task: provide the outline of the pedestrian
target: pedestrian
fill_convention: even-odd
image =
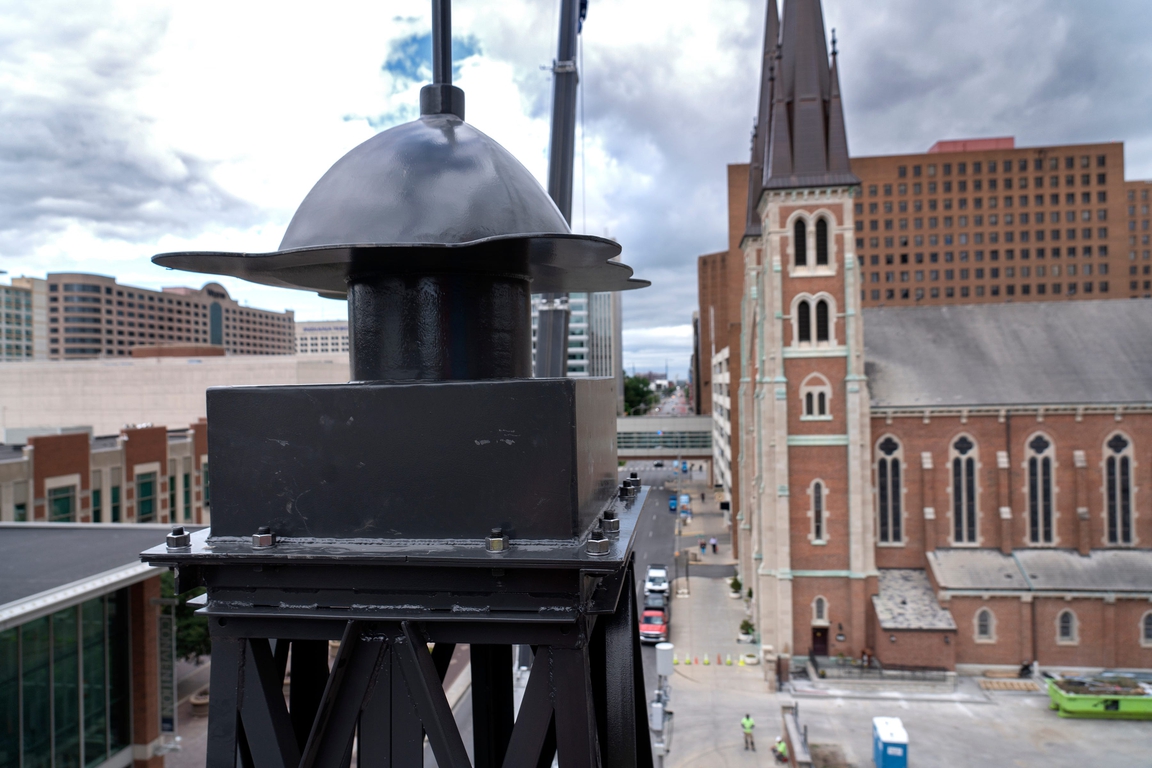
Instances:
[[[715,537],[711,537],[709,543],[711,547],[713,554],[718,554],[718,542]]]
[[[741,721],[741,725],[744,737],[744,749],[755,751],[755,746],[753,734],[753,730],[756,725],[750,715],[746,713],[745,717]]]
[[[705,554],[707,545],[705,540],[702,536],[698,541],[698,545],[700,550],[701,555]]]
[[[704,503],[705,501],[705,494],[703,491],[701,494],[701,502]]]

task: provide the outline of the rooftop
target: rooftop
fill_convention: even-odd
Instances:
[[[925,571],[912,569],[880,569],[879,574],[879,593],[872,598],[880,626],[886,630],[906,629],[929,630],[956,630],[956,625],[951,613],[941,607]]]
[[[866,368],[873,407],[961,407],[1030,405],[1131,404],[1152,402],[1152,315],[1152,301],[1101,301],[1049,302],[864,309]]]
[[[0,631],[155,575],[161,571],[140,563],[139,552],[163,542],[170,527],[165,525],[0,523]]]
[[[1009,556],[994,550],[939,549],[927,555],[934,578],[942,589],[990,591],[994,590],[1080,592],[1152,592],[1152,550],[1095,550],[1085,557],[1072,550],[1054,549],[1037,549],[1017,550]]]

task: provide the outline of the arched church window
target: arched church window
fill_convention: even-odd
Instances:
[[[990,609],[983,608],[978,611],[976,619],[976,638],[979,640],[993,640],[993,615]]]
[[[800,388],[803,409],[802,420],[828,420],[832,418],[830,409],[831,401],[831,386],[826,378],[818,373],[813,373],[804,379]]]
[[[1107,531],[1108,544],[1129,544],[1133,542],[1132,532],[1131,441],[1123,434],[1114,434],[1105,445],[1105,467]]]
[[[1074,644],[1078,641],[1077,630],[1077,619],[1073,611],[1066,609],[1059,614],[1057,623],[1058,627],[1057,632],[1057,641],[1062,644]]]
[[[812,341],[811,334],[811,306],[809,302],[805,300],[800,302],[797,307],[797,331],[798,341],[803,343]]]
[[[955,543],[977,544],[976,461],[976,444],[967,436],[961,436],[953,444],[952,477],[953,537]]]
[[[822,299],[816,302],[816,338],[817,342],[828,342],[830,337],[829,310],[829,306],[826,300]]]
[[[1053,458],[1054,450],[1052,442],[1043,435],[1039,434],[1028,441],[1028,460],[1027,464],[1028,488],[1029,541],[1034,544],[1053,544]]]
[[[877,467],[878,533],[880,543],[900,543],[902,539],[902,502],[901,447],[898,441],[891,436],[887,436],[877,445],[879,456]]]
[[[795,266],[800,267],[807,266],[807,245],[806,236],[807,232],[805,220],[799,219],[794,223],[793,232],[795,262]]]
[[[811,492],[812,500],[812,529],[813,541],[822,543],[825,539],[825,490],[822,482],[818,480],[813,483]]]
[[[827,266],[829,257],[828,236],[828,224],[826,219],[822,217],[817,220],[816,227],[816,266]]]

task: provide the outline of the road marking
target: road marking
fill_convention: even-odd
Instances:
[[[904,699],[900,699],[899,701],[899,705],[904,709],[909,709],[910,707],[909,703],[905,700]]]
[[[648,534],[649,539],[650,538],[653,536],[653,532],[650,530]]]
[[[956,707],[962,712],[972,718],[976,720],[976,715],[970,710],[961,703],[956,701]]]
[[[843,707],[845,703],[844,699],[839,697],[835,699],[835,704],[839,707]]]

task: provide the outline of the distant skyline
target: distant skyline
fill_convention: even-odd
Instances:
[[[344,2],[303,14],[274,3],[86,2],[0,2],[0,267],[13,276],[60,271],[95,272],[147,287],[202,285],[209,278],[166,272],[148,262],[153,254],[174,249],[274,251],[295,208],[331,163],[372,134],[415,116],[418,89],[427,79],[428,1]],[[747,162],[765,7],[763,0],[667,1],[659,7],[622,0],[591,0],[584,32],[584,135],[577,143],[574,230],[618,238],[626,261],[654,287],[624,296],[625,367],[687,373],[696,295],[696,256],[726,247],[726,164]],[[1146,83],[1152,52],[1146,41],[1152,6],[1132,0],[1024,0],[954,4],[885,0],[867,4],[825,0],[825,21],[837,34],[850,149],[856,156],[923,151],[938,139],[1014,135],[1018,145],[1124,140],[1129,178],[1152,177],[1152,104]],[[499,3],[459,0],[454,5],[458,83],[468,94],[468,120],[503,144],[545,182],[551,91],[550,73],[540,68],[554,59],[558,0],[511,0]],[[218,278],[238,300],[272,310],[294,309],[301,320],[340,318],[345,308],[318,297]]]

